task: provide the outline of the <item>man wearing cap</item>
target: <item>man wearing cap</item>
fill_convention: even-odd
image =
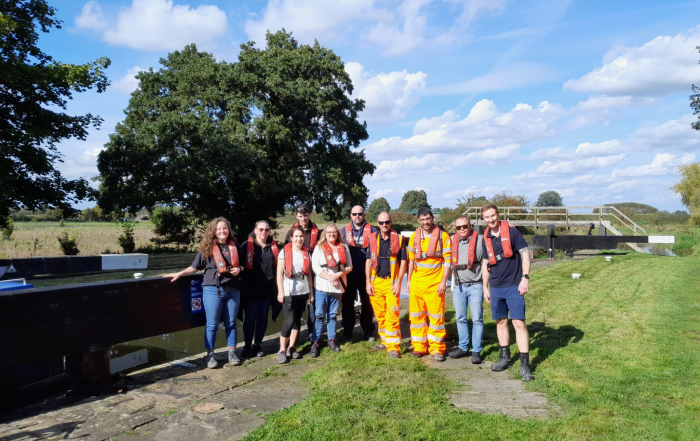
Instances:
[[[469,219],[465,216],[459,216],[454,221],[457,232],[451,239],[453,272],[452,285],[452,293],[459,339],[458,347],[449,352],[449,356],[454,359],[468,355],[470,335],[467,317],[467,308],[471,309],[472,325],[471,341],[472,355],[471,360],[474,365],[482,362],[481,356],[483,329],[483,289],[481,272],[483,253],[483,236],[473,230]]]
[[[353,269],[347,277],[347,288],[342,297],[342,314],[343,338],[347,340],[352,339],[352,332],[356,322],[354,304],[358,291],[361,303],[360,324],[366,341],[374,341],[374,333],[373,312],[366,286],[365,269],[367,257],[366,250],[369,245],[369,236],[378,230],[366,222],[364,208],[358,205],[351,209],[351,222],[341,230],[341,234],[350,251]]]

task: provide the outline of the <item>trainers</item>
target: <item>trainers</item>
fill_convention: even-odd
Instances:
[[[491,366],[491,370],[497,372],[504,371],[509,367],[511,360],[511,355],[509,346],[505,346],[500,348],[499,357],[499,361]]]
[[[237,353],[235,350],[229,350],[229,364],[233,366],[238,366],[242,364],[242,362]]]
[[[389,355],[390,358],[394,358],[397,359],[401,358],[401,356],[398,351],[389,351],[388,355]]]
[[[216,359],[215,360],[215,356],[214,352],[209,352],[206,357],[207,363],[207,368],[212,369],[214,369],[218,367],[218,363]]]
[[[283,364],[288,362],[288,359],[286,355],[285,351],[279,351],[278,354],[277,358],[277,362],[280,364]]]
[[[252,358],[254,355],[251,346],[247,345],[245,345],[242,351],[241,356],[244,358]]]
[[[316,358],[319,356],[320,348],[318,342],[319,341],[314,341],[312,345],[310,350],[310,354],[309,354],[311,358]]]
[[[443,354],[438,353],[434,353],[433,355],[433,359],[438,362],[444,362],[445,360],[445,358]]]
[[[414,351],[410,353],[413,357],[420,358],[428,354],[423,352],[418,351]]]
[[[386,346],[383,344],[377,344],[372,347],[371,350],[375,352],[382,351],[386,350]]]
[[[264,353],[260,345],[253,345],[252,349],[252,353],[257,357],[263,357],[264,355]]]
[[[472,364],[481,364],[482,362],[482,360],[480,352],[472,352],[471,361]]]
[[[288,349],[289,353],[292,359],[301,359],[302,357],[300,353],[297,350],[295,346],[293,346]]]
[[[365,333],[363,337],[364,340],[370,342],[375,342],[376,340],[374,336],[370,333]]]
[[[342,350],[334,338],[328,340],[328,347],[333,351],[338,352]]]
[[[522,381],[527,382],[534,380],[534,377],[531,372],[530,368],[529,357],[529,353],[520,353],[520,359],[521,363],[520,370]]]
[[[448,353],[448,356],[453,359],[457,359],[462,357],[468,355],[468,351],[465,351],[458,347]]]

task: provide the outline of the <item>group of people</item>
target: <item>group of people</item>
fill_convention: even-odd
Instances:
[[[459,345],[447,354],[453,359],[471,354],[472,364],[482,363],[483,299],[490,303],[500,346],[499,361],[490,367],[495,371],[507,370],[511,362],[508,319],[512,320],[520,356],[520,373],[524,381],[532,381],[529,358],[529,337],[526,325],[524,296],[529,290],[530,261],[526,243],[520,232],[501,220],[496,205],[485,205],[480,211],[487,227],[483,235],[474,230],[468,218],[462,215],[455,220],[456,235],[451,236],[434,223],[434,215],[428,207],[420,209],[417,215],[420,226],[408,240],[392,228],[391,215],[383,211],[377,218],[378,229],[366,222],[364,209],[358,205],[351,210],[351,222],[341,229],[333,222],[321,231],[310,219],[310,208],[303,203],[295,209],[297,221],[288,232],[282,250],[270,236],[270,225],[265,221],[258,221],[246,242],[237,245],[227,219],[217,217],[207,227],[193,264],[183,271],[166,275],[174,280],[203,270],[203,303],[206,315],[205,341],[208,368],[219,366],[214,356],[215,338],[219,321],[223,320],[229,352],[229,364],[238,365],[242,362],[236,350],[236,318],[243,310],[244,357],[264,356],[261,346],[271,308],[284,311],[284,318],[277,361],[283,363],[302,357],[296,349],[304,311],[309,310],[308,323],[311,357],[319,357],[323,323],[327,322],[327,345],[331,351],[340,351],[335,320],[342,304],[342,339],[351,340],[356,322],[355,302],[358,296],[361,304],[360,323],[365,341],[375,341],[375,317],[380,341],[371,348],[375,351],[386,351],[390,358],[401,358],[400,299],[404,275],[408,274],[409,311],[412,357],[431,355],[436,361],[445,361],[445,294],[450,273],[459,340]],[[472,329],[470,334],[467,320],[467,309],[471,309]]]

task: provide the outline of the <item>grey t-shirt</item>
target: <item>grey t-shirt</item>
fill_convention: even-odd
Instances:
[[[226,285],[238,289],[240,288],[240,281],[238,276],[233,276],[229,273],[225,273],[219,276],[219,275],[215,260],[212,255],[208,259],[204,259],[200,251],[198,252],[191,266],[199,271],[204,270],[204,273],[202,286],[217,286],[217,279],[220,277],[220,282],[222,286]],[[222,254],[226,262],[230,264],[230,256],[227,248],[223,248]],[[242,256],[241,250],[239,248],[238,253],[239,257]]]
[[[476,254],[474,264],[471,269],[457,270],[457,282],[467,283],[482,282],[481,267],[481,263],[483,256],[483,235],[478,235],[477,239]],[[471,235],[469,235],[466,240],[459,240],[459,257],[458,264],[468,264],[468,249],[471,239]]]

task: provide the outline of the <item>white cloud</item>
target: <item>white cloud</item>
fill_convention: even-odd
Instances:
[[[517,62],[509,64],[507,69],[496,69],[486,74],[460,83],[442,86],[434,88],[428,90],[426,94],[431,95],[474,94],[495,91],[510,90],[544,83],[555,78],[556,72],[542,65],[534,63],[525,63]]]
[[[228,33],[228,20],[225,12],[213,5],[201,5],[193,9],[188,5],[174,5],[172,0],[133,0],[131,6],[122,10],[115,21],[106,18],[98,2],[92,1],[85,4],[80,15],[75,20],[76,26],[81,29],[90,30],[101,33],[104,41],[111,44],[149,51],[180,50],[187,44],[194,43],[205,47],[213,45]]]
[[[133,68],[128,69],[126,74],[118,80],[113,82],[111,86],[114,89],[120,92],[126,93],[130,93],[137,89],[139,85],[138,81],[134,76],[144,69],[138,66],[134,66]]]
[[[571,79],[564,84],[564,88],[579,91],[588,91],[612,95],[660,96],[675,92],[688,90],[688,86],[700,77],[700,66],[697,61],[697,47],[700,36],[699,27],[685,34],[679,34],[674,37],[660,36],[640,47],[624,48],[615,48],[605,56],[603,66],[595,69],[578,79]]]
[[[682,164],[686,164],[695,160],[695,154],[690,153],[677,158],[676,156],[668,153],[657,153],[654,157],[651,163],[639,166],[633,166],[622,169],[615,169],[612,173],[613,178],[622,177],[636,177],[674,175],[677,167]]]
[[[98,147],[89,150],[85,150],[83,153],[83,155],[87,155],[91,156],[96,157],[100,154],[99,153],[105,149],[104,147]]]
[[[561,147],[539,149],[529,154],[528,158],[532,160],[542,160],[546,161],[559,160],[579,159],[597,156],[602,156],[625,153],[629,150],[617,139],[595,143],[588,142],[579,144],[575,150],[566,150]]]
[[[660,125],[640,128],[633,133],[630,138],[630,143],[638,150],[691,151],[694,151],[700,148],[700,132],[691,128],[691,123],[697,121],[697,117],[693,115],[687,115],[678,119],[668,121]]]
[[[394,191],[393,189],[379,189],[372,195],[372,199],[376,199],[382,197],[384,197],[395,192]]]
[[[405,117],[407,111],[414,107],[419,101],[419,92],[425,89],[425,80],[428,75],[422,72],[409,73],[405,70],[399,72],[381,73],[372,77],[365,73],[362,64],[354,62],[345,63],[345,69],[351,77],[354,88],[354,95],[365,100],[366,106],[360,117],[366,119],[370,126],[382,127]]]

